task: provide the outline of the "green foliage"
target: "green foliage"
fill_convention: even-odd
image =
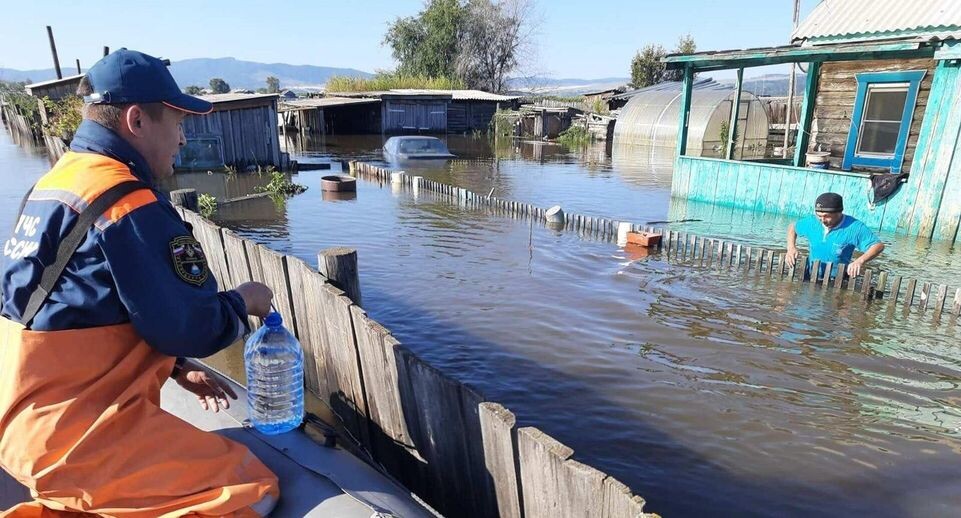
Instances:
[[[231,89],[229,85],[226,81],[221,78],[212,78],[209,82],[209,88],[214,94],[218,94],[229,93]]]
[[[267,185],[258,187],[257,191],[268,193],[274,196],[292,196],[306,191],[307,187],[293,182],[282,172],[270,168],[270,180]]]
[[[680,37],[677,45],[671,53],[678,54],[688,54],[696,52],[697,46],[693,38],[689,33],[687,35]],[[671,81],[679,81],[683,80],[683,71],[678,69],[666,71],[664,74],[664,80]]]
[[[404,76],[441,77],[455,77],[458,42],[458,36],[466,16],[466,10],[459,0],[428,0],[423,11],[414,16],[396,19],[388,28],[383,43],[391,47],[393,56],[399,63],[397,72]]]
[[[585,126],[579,124],[575,124],[559,134],[557,141],[562,144],[570,148],[581,147],[588,145],[592,142],[593,139],[591,134]]]
[[[80,97],[71,95],[57,101],[44,97],[42,101],[47,111],[47,123],[44,127],[45,132],[50,135],[61,137],[69,143],[74,135],[82,120],[82,113],[83,101]]]
[[[730,129],[731,129],[728,121],[722,121],[719,131],[719,137],[721,148],[720,153],[723,155],[726,151],[729,140],[729,138],[733,138],[734,142],[734,145],[732,149],[736,149],[738,136],[736,127],[732,136]]]
[[[189,95],[201,95],[203,91],[203,89],[199,86],[193,85],[192,85],[185,87],[184,92]]]
[[[635,54],[631,64],[631,82],[629,86],[633,88],[641,88],[659,83],[663,81],[681,81],[683,77],[683,70],[674,70],[668,71],[661,59],[669,53],[660,45],[648,44],[640,51]],[[695,52],[697,47],[693,37],[689,34],[679,38],[677,45],[670,53],[676,54],[686,54]]]
[[[598,97],[594,99],[591,103],[589,107],[589,111],[601,115],[609,115],[610,111],[609,107],[606,101]]]
[[[207,193],[203,193],[198,196],[198,206],[200,214],[207,219],[217,212],[217,198]]]
[[[39,104],[37,99],[26,93],[25,86],[29,82],[6,82],[0,81],[0,95],[15,108],[18,113],[23,116],[31,125],[35,131],[40,130]]]
[[[267,88],[263,87],[261,87],[254,90],[259,94],[265,94],[269,93]]]
[[[515,135],[515,126],[520,123],[520,113],[516,111],[506,110],[497,110],[494,114],[489,125],[489,132],[496,137],[510,137]]]
[[[446,77],[431,77],[420,75],[407,75],[380,71],[372,78],[367,79],[342,76],[331,77],[327,82],[326,87],[327,92],[353,92],[380,91],[394,89],[433,89],[448,90],[464,88],[464,82]]]
[[[273,76],[268,76],[266,79],[267,88],[266,86],[266,93],[280,93],[280,83],[279,79]]]
[[[534,36],[529,27],[533,0],[427,0],[424,10],[414,16],[396,19],[388,28],[383,43],[391,47],[393,56],[399,63],[397,71],[402,76],[440,77],[457,78],[469,87],[498,92],[504,89],[508,73],[516,69]]]
[[[633,88],[642,88],[659,83],[663,80],[665,69],[665,64],[660,61],[666,54],[665,49],[659,45],[647,44],[643,50],[636,53],[631,64],[631,81],[630,86]]]

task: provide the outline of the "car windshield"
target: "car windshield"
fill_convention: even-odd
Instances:
[[[440,140],[432,139],[410,139],[408,140],[402,140],[399,144],[399,150],[401,153],[412,154],[442,153],[448,152]]]

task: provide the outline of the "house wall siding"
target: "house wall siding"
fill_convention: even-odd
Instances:
[[[910,60],[889,60],[826,62],[822,64],[812,127],[812,138],[808,149],[817,150],[819,144],[823,151],[831,151],[831,168],[841,168],[850,129],[857,91],[857,74],[869,72],[886,72],[916,70],[927,70],[920,86],[906,146],[902,172],[910,172],[921,129],[934,75],[935,61],[931,59],[912,59]]]

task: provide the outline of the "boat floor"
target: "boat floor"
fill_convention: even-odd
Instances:
[[[217,433],[244,444],[279,477],[282,498],[271,515],[279,518],[309,516],[368,518],[374,516],[430,517],[437,515],[416,501],[407,490],[391,479],[340,447],[326,447],[317,443],[300,430],[274,436],[266,436],[244,426],[246,393],[243,388],[231,381],[239,397],[229,410],[217,412],[204,411],[198,404],[196,398],[170,380],[163,388],[161,398],[163,408],[200,429]],[[4,472],[0,470],[0,508],[5,509],[30,498],[27,490]]]

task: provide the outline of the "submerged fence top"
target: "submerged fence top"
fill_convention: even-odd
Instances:
[[[667,228],[568,213],[562,224],[563,228],[591,235],[601,239],[617,241],[619,231],[644,231],[660,233],[665,235],[658,249],[669,260],[704,266],[723,267],[738,270],[764,272],[771,278],[794,282],[812,282],[819,287],[858,292],[866,300],[885,299],[887,304],[892,307],[900,303],[905,311],[913,307],[923,312],[930,311],[937,322],[943,314],[961,315],[961,287],[902,277],[892,272],[867,267],[855,278],[840,275],[825,279],[824,272],[831,272],[834,267],[843,272],[844,264],[834,265],[815,261],[806,272],[807,256],[799,257],[797,263],[800,268],[789,268],[784,260],[785,251],[746,245],[733,241],[668,230]],[[350,162],[351,171],[383,182],[399,181],[416,191],[422,189],[449,196],[466,205],[487,206],[514,216],[546,221],[548,210],[531,204],[506,200],[416,176],[408,175],[360,162]]]

